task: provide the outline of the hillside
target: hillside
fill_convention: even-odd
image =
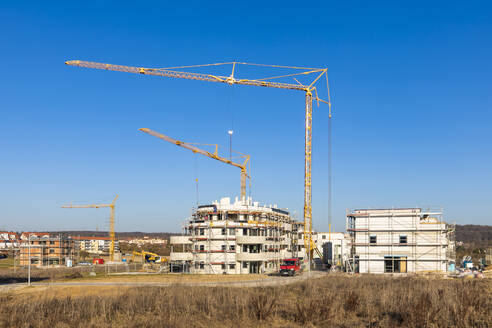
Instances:
[[[477,245],[475,246],[479,247],[492,246],[492,226],[488,225],[474,225],[468,224],[470,225],[456,225],[456,241],[460,241],[464,243]]]

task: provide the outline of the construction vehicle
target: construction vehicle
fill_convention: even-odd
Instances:
[[[101,264],[104,264],[104,259],[102,258],[94,258],[93,260],[93,264],[97,265],[99,264],[103,265]]]
[[[302,273],[301,262],[299,258],[289,258],[283,260],[281,265],[280,266],[280,270],[279,274],[282,276],[293,276]]]
[[[167,261],[168,260],[164,257],[159,255],[151,252],[143,251],[139,252],[133,251],[132,254],[132,262],[135,262],[135,257],[137,256],[141,258],[142,259],[142,263],[163,263]]]
[[[70,60],[65,62],[66,65],[89,68],[163,77],[223,83],[230,85],[244,85],[273,88],[292,90],[304,92],[305,96],[305,114],[304,125],[305,129],[304,142],[305,147],[304,152],[304,233],[304,245],[310,259],[312,259],[314,251],[319,252],[312,238],[312,176],[311,172],[312,164],[312,130],[313,100],[317,103],[327,103],[329,110],[329,122],[331,122],[331,103],[329,90],[327,68],[314,68],[256,64],[240,62],[215,63],[211,64],[160,68],[151,68],[127,66],[77,60]],[[256,68],[289,69],[291,73],[253,79],[240,78],[234,75],[238,66],[243,67],[247,66]],[[184,68],[196,68],[225,66],[232,66],[231,74],[227,76],[183,71]],[[322,76],[326,78],[327,100],[320,99],[316,85],[323,80]],[[299,81],[302,76],[311,79],[303,84]],[[281,82],[284,78],[289,78],[289,82]],[[291,82],[291,77],[295,83]]]

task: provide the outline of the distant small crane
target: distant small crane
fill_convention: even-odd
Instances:
[[[119,196],[117,194],[111,204],[98,204],[76,205],[65,205],[61,207],[64,208],[105,208],[109,207],[110,209],[110,229],[109,234],[111,241],[109,253],[110,253],[110,261],[114,261],[114,252],[115,240],[114,219],[115,207],[115,203]]]
[[[154,131],[147,128],[142,128],[138,130],[156,137],[192,151],[222,162],[236,167],[240,168],[241,172],[241,188],[240,193],[242,202],[246,200],[246,179],[250,177],[247,171],[247,165],[250,160],[250,156],[248,155],[240,154],[240,157],[244,159],[243,163],[237,163],[225,158],[218,155],[218,145],[214,144],[208,146],[215,146],[215,151],[212,153],[208,151],[200,149],[192,144],[177,140],[170,137]]]

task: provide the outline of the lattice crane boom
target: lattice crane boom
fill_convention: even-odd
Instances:
[[[115,211],[115,205],[117,198],[118,200],[119,195],[116,195],[111,204],[97,204],[75,205],[71,205],[73,204],[61,206],[63,208],[110,208],[110,228],[109,235],[111,240],[110,249],[110,261],[114,261],[114,257],[115,235],[114,223]]]
[[[191,72],[184,72],[167,69],[135,67],[94,62],[75,60],[65,61],[65,64],[72,66],[124,72],[148,75],[196,80],[212,82],[257,86],[306,91],[306,89],[311,89],[310,87],[300,84],[294,84],[268,81],[244,79],[236,79],[231,73],[231,76],[224,76],[208,74],[204,74]],[[316,69],[309,72],[325,72],[327,69]]]
[[[233,166],[240,168],[241,172],[241,200],[245,201],[246,197],[246,179],[250,178],[247,172],[247,165],[250,160],[250,156],[248,155],[240,154],[240,157],[244,159],[243,163],[237,163],[225,158],[218,155],[218,145],[214,145],[216,150],[213,153],[202,149],[195,146],[189,143],[181,141],[175,139],[170,137],[147,128],[141,128],[139,130],[153,136],[176,145],[187,149],[191,151]]]
[[[312,224],[312,206],[311,202],[312,198],[311,193],[312,178],[311,173],[312,151],[312,108],[313,96],[319,106],[320,102],[328,104],[331,119],[331,103],[328,85],[327,68],[315,68],[293,67],[274,65],[266,65],[234,62],[189,66],[185,66],[165,68],[150,68],[126,66],[77,60],[65,61],[66,65],[98,69],[124,72],[165,77],[214,82],[265,87],[293,90],[301,91],[305,92],[305,159],[304,182],[304,241],[305,249],[309,251],[311,260],[313,255]],[[297,73],[289,74],[258,79],[253,79],[235,78],[234,73],[237,65],[251,65],[267,67],[296,69]],[[231,75],[227,76],[180,71],[175,69],[209,66],[217,66],[219,65],[232,65]],[[327,91],[327,101],[320,98],[316,88],[316,84],[324,75],[326,79]],[[295,77],[311,75],[310,74],[317,76],[308,84],[303,84]],[[272,81],[287,77],[291,77],[297,84]]]

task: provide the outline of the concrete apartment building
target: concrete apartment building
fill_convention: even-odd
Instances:
[[[351,238],[351,253],[353,265],[352,269],[356,272],[365,273],[407,273],[430,272],[446,272],[450,263],[455,261],[454,227],[442,221],[442,213],[438,211],[425,211],[420,208],[400,208],[398,209],[358,209],[347,212],[346,218],[347,230]]]
[[[31,265],[42,267],[47,266],[57,266],[66,265],[68,261],[73,259],[73,240],[60,236],[51,236],[47,234],[26,233],[26,240],[23,241],[20,248],[20,266],[27,266],[30,258]]]
[[[85,251],[91,254],[104,255],[108,255],[109,253],[111,242],[111,237],[98,237],[76,236],[69,237],[74,241],[74,247],[76,251]],[[114,245],[115,253],[119,251],[119,241],[115,239],[115,247]]]
[[[258,202],[254,202],[250,199],[241,202],[236,198],[235,202],[231,202],[230,198],[223,198],[210,205],[199,206],[187,223],[184,236],[171,236],[171,247],[170,261],[173,266],[181,266],[182,270],[191,273],[223,273],[234,274],[257,273],[266,273],[278,271],[281,260],[290,257],[299,256],[299,250],[304,250],[303,242],[298,230],[301,224],[293,220],[287,211],[279,209],[275,206],[260,206]]]

